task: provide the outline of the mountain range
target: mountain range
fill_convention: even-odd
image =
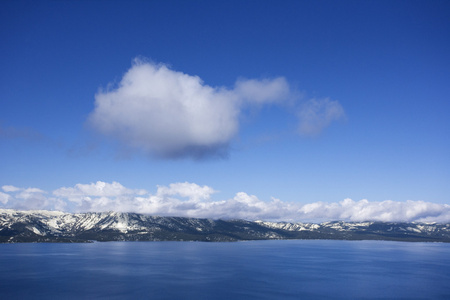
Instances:
[[[135,213],[107,212],[96,213],[92,212],[75,214],[55,211],[24,211],[8,209],[0,209],[0,243],[43,242],[82,242],[105,241],[210,241],[217,242],[251,240],[308,239],[361,240],[380,240],[426,242],[450,242],[450,224],[424,223],[353,222],[336,221],[320,223],[301,223],[234,220],[218,220],[194,218],[153,216]]]

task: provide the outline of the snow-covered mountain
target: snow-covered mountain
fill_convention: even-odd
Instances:
[[[442,224],[432,223],[428,224],[422,223],[403,223],[381,222],[347,222],[341,221],[325,222],[320,224],[308,223],[267,222],[259,221],[255,222],[270,229],[279,229],[294,232],[316,232],[325,235],[332,239],[334,235],[339,239],[371,239],[394,240],[434,241],[450,242],[450,224]]]
[[[450,224],[389,223],[373,222],[328,222],[319,224],[309,223],[297,223],[233,220],[220,220],[174,217],[162,217],[131,213],[106,212],[100,213],[83,213],[75,214],[52,211],[20,211],[8,209],[0,209],[0,242],[6,243],[25,242],[77,242],[100,241],[156,241],[160,240],[221,241],[253,240],[264,239],[339,239],[358,240],[367,239],[386,240],[450,242]]]

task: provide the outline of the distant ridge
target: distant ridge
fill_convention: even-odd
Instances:
[[[317,224],[311,223],[270,222],[260,221],[232,220],[218,220],[194,218],[149,216],[144,214],[111,212],[95,213],[91,212],[74,214],[54,211],[21,211],[9,209],[0,209],[0,243],[55,242],[127,241],[212,241],[217,242],[251,240],[304,239],[363,240],[380,240],[422,242],[450,242],[450,224],[398,223],[372,222],[350,222],[336,221]]]

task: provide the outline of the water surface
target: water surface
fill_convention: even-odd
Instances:
[[[173,242],[115,242],[84,244],[0,244],[0,294],[3,299],[208,299],[450,299],[450,244],[370,241],[330,241],[324,240],[308,241],[302,240],[286,241],[259,241],[227,243]]]

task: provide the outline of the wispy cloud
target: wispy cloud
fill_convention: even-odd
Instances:
[[[338,101],[333,101],[327,98],[323,99],[311,99],[302,104],[298,112],[299,121],[299,134],[306,136],[313,136],[318,134],[325,128],[329,126],[331,122],[343,119],[345,117],[345,113],[343,108]]]
[[[173,70],[163,64],[157,64],[137,59],[116,87],[100,91],[95,95],[95,108],[89,117],[88,123],[100,133],[118,140],[124,147],[162,158],[179,158],[187,157],[199,159],[207,157],[226,155],[230,144],[239,131],[239,117],[245,107],[256,105],[278,104],[294,100],[296,94],[284,77],[260,79],[238,79],[233,88],[213,87],[206,84],[198,77]],[[301,133],[318,133],[335,120],[339,119],[343,114],[343,110],[337,101],[321,100],[313,100],[300,105],[299,112]]]
[[[237,218],[252,220],[315,222],[334,220],[355,221],[376,221],[393,222],[397,221],[412,222],[433,222],[446,223],[450,222],[450,205],[418,201],[397,202],[388,200],[379,202],[372,202],[365,200],[356,201],[348,199],[338,202],[320,202],[305,204],[285,202],[275,198],[268,201],[260,200],[257,196],[238,191],[232,199],[218,200],[213,200],[212,196],[218,192],[209,186],[186,182],[182,183],[174,183],[167,186],[157,186],[156,192],[152,194],[143,189],[129,189],[117,182],[108,183],[99,181],[91,184],[78,184],[73,187],[62,187],[50,193],[34,188],[23,189],[10,186],[3,186],[0,195],[0,207],[20,209],[46,209],[67,210],[71,208],[72,212],[107,211],[134,212],[166,216],[178,216],[222,219]]]
[[[3,126],[0,122],[0,139],[22,139],[32,141],[41,141],[47,138],[42,135],[42,134],[30,128],[20,128],[9,126],[7,127]]]
[[[249,102],[253,104],[279,103],[287,100],[293,96],[291,89],[286,79],[282,77],[279,77],[274,79],[264,79],[260,80],[252,79],[246,79],[242,78],[237,80],[233,91],[238,99]]]

